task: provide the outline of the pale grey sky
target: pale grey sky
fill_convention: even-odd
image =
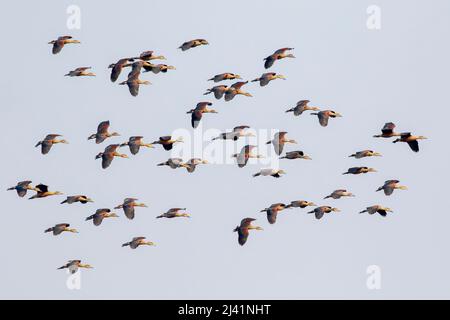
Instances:
[[[19,199],[14,192],[0,192],[3,214],[1,234],[0,298],[116,299],[281,298],[450,298],[449,215],[446,205],[449,151],[444,131],[449,114],[447,100],[450,48],[448,44],[450,25],[448,1],[282,1],[231,1],[222,2],[130,1],[126,3],[106,1],[10,1],[1,12],[2,57],[0,137],[3,146],[2,189],[27,178],[67,194],[86,194],[96,201],[92,204],[59,205],[64,196],[33,200]],[[281,129],[300,143],[286,150],[303,149],[314,161],[285,161],[280,164],[288,173],[280,179],[250,177],[262,166],[254,163],[241,170],[234,165],[203,165],[194,173],[155,166],[170,156],[163,148],[145,149],[131,159],[118,159],[105,171],[93,157],[109,143],[125,141],[130,135],[143,135],[149,142],[180,128],[193,132],[186,111],[204,99],[212,101],[219,114],[205,116],[202,127],[223,130],[247,123],[256,129]],[[256,83],[245,86],[254,98],[240,96],[227,103],[202,94],[214,84],[205,80],[224,71],[239,73],[248,81],[263,74],[263,58],[284,46],[294,47],[296,58],[277,62],[271,70],[286,75],[287,81],[278,80],[261,89]],[[178,69],[165,74],[141,76],[154,84],[141,88],[138,98],[131,97],[127,89],[110,82],[108,65],[122,57],[139,54],[142,50],[153,50],[167,57],[167,62]],[[275,225],[269,225],[260,210],[276,202],[287,202],[299,198],[336,206],[343,210],[317,221],[303,209],[281,212]],[[135,220],[129,221],[123,216],[96,227],[83,220],[98,208],[116,206],[127,196],[137,197],[150,208],[138,208]],[[405,145],[372,138],[386,121],[394,121],[400,131],[410,131],[430,138],[421,144],[421,153],[415,154]],[[339,111],[345,117],[331,120],[327,129],[319,126],[317,119],[307,114],[296,118],[283,112],[302,99],[311,99],[311,104]],[[67,290],[65,272],[55,268],[76,257],[96,267],[82,272],[82,290]],[[240,247],[233,229],[245,217],[255,217],[264,231],[253,231],[245,247]],[[111,120],[111,129],[123,134],[100,145],[86,140],[101,120]],[[33,145],[48,133],[61,133],[71,144],[57,146],[45,157]],[[46,42],[68,33],[83,43],[66,47],[55,57]],[[375,191],[386,179],[397,178],[410,189],[387,197]],[[374,3],[381,8],[381,31],[366,29],[366,8]],[[366,267],[377,264],[382,271],[381,290],[366,289]],[[66,8],[73,3],[81,7],[81,30],[66,29]],[[44,229],[62,221],[70,223],[81,232],[54,237],[43,233]],[[359,215],[358,211],[378,202],[395,210],[387,217]],[[154,219],[169,207],[187,207],[192,219]],[[158,245],[130,250],[119,245],[140,234]],[[62,77],[78,66],[92,66],[98,77],[84,79]],[[368,148],[381,152],[385,157],[358,161],[347,157],[350,153]],[[362,176],[341,176],[342,172],[355,165],[369,165],[380,172]],[[356,198],[326,201],[322,197],[343,186],[356,194]],[[184,52],[177,49],[184,41],[205,37],[211,44]],[[269,147],[259,142],[261,153]]]

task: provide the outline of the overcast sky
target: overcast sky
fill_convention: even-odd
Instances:
[[[237,299],[364,298],[450,298],[449,213],[447,209],[448,141],[443,135],[449,114],[448,104],[450,5],[449,1],[281,1],[189,1],[135,1],[76,1],[10,1],[1,12],[2,57],[0,137],[3,148],[1,181],[3,190],[26,178],[67,194],[87,194],[95,203],[60,205],[65,196],[33,200],[21,199],[13,192],[1,192],[2,216],[0,279],[0,298],[83,299],[194,299],[233,298]],[[202,121],[203,129],[226,130],[238,125],[249,125],[262,135],[275,129],[284,131],[299,144],[286,146],[286,150],[304,150],[313,160],[282,160],[279,165],[288,173],[280,179],[250,176],[268,165],[254,162],[242,169],[232,164],[201,165],[193,174],[155,165],[171,155],[160,147],[145,149],[130,159],[116,159],[106,171],[94,157],[109,144],[124,142],[130,135],[143,135],[147,143],[178,130],[192,134],[188,112],[198,101],[211,101],[218,114],[207,114]],[[296,58],[280,60],[270,70],[287,76],[262,88],[254,82],[244,87],[253,97],[239,96],[229,103],[202,94],[214,84],[206,79],[223,72],[236,72],[249,81],[265,72],[262,59],[281,47],[293,47]],[[138,98],[131,97],[127,88],[110,82],[108,65],[123,57],[134,56],[145,50],[154,50],[178,69],[162,74],[141,74],[153,84],[141,87]],[[303,209],[284,210],[272,226],[260,210],[274,203],[301,199],[342,209],[317,221]],[[107,219],[99,228],[83,220],[98,208],[112,208],[126,197],[136,197],[150,207],[136,209],[136,219]],[[392,144],[389,140],[372,138],[388,120],[396,123],[399,131],[409,131],[430,138],[420,142],[421,151],[415,155],[406,144]],[[304,113],[300,118],[283,112],[302,99],[311,99],[311,105],[340,112],[344,117],[330,120],[328,128],[320,127],[316,118]],[[70,259],[81,259],[95,268],[81,271],[81,290],[69,290],[66,286],[67,273],[56,269]],[[233,229],[244,217],[254,217],[265,230],[252,232],[245,247],[240,247]],[[56,146],[44,157],[34,145],[48,133],[61,133],[71,144]],[[87,140],[102,120],[111,120],[111,130],[122,134],[99,145]],[[374,191],[388,179],[399,179],[410,190],[395,192],[390,198]],[[52,55],[49,41],[69,33],[82,43],[66,46],[59,55]],[[42,231],[61,221],[70,223],[81,232],[54,237]],[[81,8],[81,30],[67,30],[67,6],[74,4]],[[366,267],[377,264],[381,271],[381,290],[368,290]],[[381,10],[381,30],[368,30],[366,9],[375,3]],[[395,210],[386,218],[358,214],[364,207],[379,203]],[[192,219],[154,219],[170,207],[186,207]],[[63,75],[79,66],[92,66],[96,78],[70,78]],[[147,236],[157,247],[120,248],[134,236]],[[360,165],[375,167],[379,172],[360,176],[341,175],[347,168]],[[385,156],[360,160],[347,158],[352,152],[372,148]],[[356,194],[355,198],[323,201],[323,197],[342,187]],[[182,52],[178,48],[184,41],[204,37],[211,44]],[[261,154],[268,154],[270,147],[264,144],[270,137],[263,136],[255,142]],[[219,145],[242,147],[247,141],[214,142]]]

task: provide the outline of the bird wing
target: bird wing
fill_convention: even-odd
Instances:
[[[93,215],[93,222],[95,226],[97,226],[101,225],[102,222],[104,218],[105,217],[101,214],[97,213]]]
[[[245,244],[248,238],[249,234],[249,232],[247,228],[241,228],[243,227],[239,228],[238,229],[238,242],[241,246]]]
[[[18,185],[16,186],[25,187],[32,183],[32,181],[20,181],[22,182],[18,182],[17,184]]]
[[[64,40],[60,39],[59,39],[55,41],[52,48],[52,53],[55,54],[59,53],[62,49],[64,46]]]
[[[274,224],[276,221],[278,211],[273,209],[269,209],[268,211],[267,209],[267,219],[270,224]]]
[[[51,141],[48,141],[44,140],[41,144],[41,153],[44,154],[48,154],[48,153],[51,149],[52,145],[53,145]]]
[[[265,61],[264,65],[265,69],[267,69],[273,66],[274,63],[276,59],[275,59],[274,55],[271,55],[266,58],[265,57]]]
[[[111,164],[114,158],[112,154],[108,153],[103,153],[102,158],[102,168],[104,169],[108,168]]]
[[[251,218],[245,218],[241,220],[240,227],[243,228],[247,228],[252,222],[256,220],[257,219]]]
[[[410,148],[415,152],[419,152],[419,144],[417,140],[412,140],[414,141],[409,141],[407,142]]]
[[[276,55],[280,54],[284,54],[285,51],[291,50],[294,48],[284,47],[286,48],[281,48],[275,51],[274,54]]]
[[[191,124],[193,128],[197,128],[202,117],[202,112],[198,110],[194,110],[196,111],[192,112],[191,120]]]
[[[239,89],[244,85],[248,83],[248,81],[240,81],[238,82],[237,82],[230,86],[233,88],[238,89]]]
[[[135,210],[133,206],[128,205],[124,205],[123,208],[124,212],[126,217],[131,220],[134,219],[135,215]]]
[[[129,90],[130,94],[135,97],[136,96],[138,95],[139,91],[139,86],[138,82],[134,81],[127,81],[127,83]]]
[[[321,126],[326,127],[328,125],[328,121],[329,117],[328,114],[321,112],[318,113],[319,122]]]
[[[109,145],[105,148],[104,153],[112,153],[116,151],[119,146],[119,144],[113,144]]]
[[[48,134],[44,139],[44,141],[47,141],[55,139],[57,137],[62,136],[59,134]]]
[[[100,123],[99,124],[97,128],[97,134],[104,134],[108,132],[108,129],[110,125],[110,121],[103,121]]]
[[[383,134],[389,134],[393,133],[393,131],[395,128],[396,127],[394,123],[390,122],[389,123],[385,123],[385,124],[381,131],[382,131]]]

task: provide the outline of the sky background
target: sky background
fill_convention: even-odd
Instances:
[[[51,299],[268,299],[353,298],[371,299],[414,298],[450,298],[449,213],[446,207],[448,192],[448,141],[444,132],[448,117],[450,3],[444,0],[426,1],[278,1],[229,1],[224,2],[130,1],[126,3],[106,1],[9,1],[0,14],[3,48],[0,54],[2,62],[0,136],[3,148],[1,182],[3,190],[22,180],[44,183],[66,195],[85,194],[95,199],[93,204],[59,205],[65,196],[33,200],[20,199],[14,192],[1,192],[2,216],[0,279],[0,298]],[[203,127],[222,131],[244,123],[258,130],[283,130],[300,143],[285,150],[304,150],[314,161],[283,161],[280,165],[288,174],[280,179],[250,176],[266,165],[252,163],[241,170],[235,165],[203,165],[192,174],[155,165],[171,155],[160,147],[145,149],[130,159],[115,159],[107,171],[93,158],[109,144],[124,142],[130,135],[142,135],[149,142],[180,129],[193,133],[186,111],[205,99],[220,113],[204,116]],[[229,103],[202,94],[214,84],[206,79],[223,72],[234,72],[251,81],[265,72],[262,59],[280,47],[293,47],[296,58],[279,61],[269,70],[286,75],[287,81],[277,80],[262,88],[254,83],[244,87],[253,97],[239,96]],[[130,96],[127,88],[110,82],[108,65],[123,57],[135,56],[146,49],[163,55],[178,69],[166,74],[142,74],[154,84],[142,87],[137,98]],[[275,225],[269,225],[260,210],[275,202],[285,202],[304,199],[343,210],[317,221],[302,208],[281,212]],[[121,211],[118,219],[107,219],[99,228],[83,220],[98,208],[113,207],[127,197],[137,197],[150,208],[137,208],[135,220],[127,220]],[[393,144],[388,140],[371,138],[388,121],[396,122],[398,131],[409,131],[430,138],[420,143],[421,152],[415,155],[406,144]],[[305,114],[297,118],[283,112],[302,99],[311,99],[311,104],[340,112],[344,117],[330,120],[328,128],[320,127],[316,117]],[[56,268],[77,257],[96,267],[81,273],[81,290],[69,290],[66,286],[67,273]],[[252,232],[245,247],[240,247],[233,229],[244,217],[254,217],[265,230]],[[122,134],[99,145],[86,139],[102,120],[111,120],[111,130]],[[61,133],[71,144],[56,146],[44,157],[34,145],[48,133]],[[59,55],[52,55],[49,41],[67,33],[83,43],[66,46]],[[397,179],[410,188],[387,197],[374,191],[388,179]],[[367,7],[374,3],[381,8],[381,30],[366,29]],[[66,8],[73,3],[81,8],[81,30],[68,30]],[[69,222],[81,232],[54,237],[43,232],[46,228],[62,222]],[[381,270],[381,290],[368,290],[366,268],[377,264]],[[365,207],[379,203],[395,210],[386,218],[357,214]],[[186,207],[192,219],[154,219],[170,207]],[[93,66],[96,78],[69,78],[62,75],[80,66]],[[157,243],[157,247],[120,248],[134,236],[144,236]],[[379,172],[360,176],[341,176],[347,168],[361,165],[373,166]],[[352,152],[371,148],[385,155],[381,158],[357,160],[348,157]],[[184,41],[205,37],[211,44],[182,52],[177,49]],[[341,187],[356,194],[355,198],[324,201],[323,197]],[[267,136],[257,141],[261,153],[268,153]],[[237,144],[238,151],[246,142],[241,139]],[[127,70],[119,77],[125,81]]]

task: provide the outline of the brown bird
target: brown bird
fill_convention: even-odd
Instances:
[[[215,109],[211,109],[207,108],[213,104],[210,102],[198,102],[195,109],[191,109],[186,113],[191,114],[191,124],[193,128],[197,128],[202,117],[204,113],[218,113]]]
[[[67,268],[71,274],[72,274],[76,273],[79,269],[80,268],[84,268],[89,269],[93,268],[91,265],[87,264],[83,264],[82,265],[81,260],[69,260],[67,264],[58,268],[59,269],[63,269]]]
[[[36,185],[35,190],[37,193],[28,199],[31,199],[42,198],[55,195],[60,195],[64,194],[58,191],[48,191],[48,186],[43,184],[38,184],[40,185]]]
[[[377,172],[375,169],[367,167],[352,167],[348,169],[347,172],[344,172],[343,175],[349,174],[353,174],[354,175],[366,173],[373,172]]]
[[[87,197],[84,195],[75,195],[73,196],[67,196],[67,199],[66,199],[60,203],[62,204],[66,204],[64,203],[71,204],[77,202],[79,202],[83,204],[85,204],[89,202],[93,202],[93,200],[92,199]]]
[[[149,66],[144,66],[145,71],[143,72],[152,72],[155,74],[157,74],[161,72],[163,73],[167,73],[168,70],[173,70],[177,69],[173,66],[165,64],[158,64],[154,65],[152,64]]]
[[[203,160],[199,158],[193,158],[186,162],[184,167],[186,168],[189,173],[190,173],[194,172],[197,165],[202,164],[208,164],[208,162],[207,160]]]
[[[68,72],[70,73],[65,74],[65,76],[75,77],[84,76],[96,76],[94,73],[86,71],[92,68],[90,67],[79,67],[74,70]]]
[[[142,85],[149,85],[151,84],[150,81],[144,80],[139,79],[139,74],[134,74],[125,81],[124,81],[118,84],[121,85],[127,85],[129,89],[130,94],[135,97],[139,94],[139,86]]]
[[[264,156],[260,155],[254,154],[253,150],[257,147],[252,145],[251,145],[247,145],[243,147],[242,148],[239,154],[233,154],[232,157],[236,158],[239,169],[240,168],[244,167],[247,163],[250,158],[261,158]]]
[[[298,116],[302,114],[305,111],[309,111],[307,110],[314,111],[319,111],[321,110],[317,107],[311,107],[307,105],[310,101],[311,100],[302,100],[298,101],[295,107],[287,110],[286,109],[286,113],[291,112],[293,112],[294,116]]]
[[[141,53],[139,57],[135,57],[134,59],[139,59],[144,61],[157,60],[166,60],[166,58],[162,55],[156,55],[155,56],[154,51],[149,50]]]
[[[157,166],[168,166],[173,169],[176,169],[182,167],[187,168],[189,167],[186,163],[185,164],[181,158],[169,158],[167,161],[157,164]]]
[[[286,80],[286,77],[283,75],[277,74],[273,72],[269,72],[271,73],[266,73],[262,74],[262,76],[251,81],[254,82],[259,82],[261,87],[266,86],[271,81],[277,79],[281,79]]]
[[[110,79],[113,83],[114,82],[117,80],[121,73],[124,67],[132,66],[130,65],[134,62],[134,58],[123,58],[116,62],[117,63],[110,64],[108,68],[109,68],[113,69],[111,71]]]
[[[382,155],[381,153],[375,152],[371,150],[362,150],[364,151],[359,151],[349,156],[349,157],[353,157],[357,159],[361,159],[361,158],[377,156],[381,157]]]
[[[226,132],[222,133],[218,136],[212,139],[213,141],[219,139],[227,140],[228,139],[236,141],[241,137],[247,137],[245,136],[251,137],[255,137],[255,133],[246,131],[246,129],[249,129],[250,127],[246,125],[242,125],[242,126],[235,126],[231,132]]]
[[[96,211],[93,215],[89,216],[84,220],[86,221],[93,220],[93,224],[96,226],[100,226],[104,218],[118,217],[119,216],[115,213],[111,212],[111,210],[107,208],[103,208],[101,209],[97,209]]]
[[[49,228],[45,230],[45,233],[52,232],[54,236],[60,235],[61,233],[65,232],[78,233],[78,231],[76,229],[70,228],[70,224],[66,223],[59,223],[61,224],[57,224],[53,227]]]
[[[386,196],[390,196],[393,192],[395,189],[406,190],[407,190],[407,187],[405,186],[399,185],[400,180],[388,180],[384,182],[384,185],[380,187],[376,190],[377,192],[383,190]]]
[[[291,203],[287,205],[286,204],[286,208],[295,208],[299,207],[301,208],[305,208],[309,206],[318,206],[315,203],[303,200],[294,200],[296,201],[291,201]]]
[[[228,91],[229,87],[225,85],[219,85],[214,87],[210,89],[207,89],[207,92],[203,94],[206,95],[207,95],[211,93],[214,93],[215,98],[219,100],[220,99],[222,98],[224,94]]]
[[[135,155],[139,152],[140,148],[140,147],[153,148],[155,147],[152,144],[148,143],[144,143],[142,139],[144,138],[141,136],[131,136],[129,139],[129,141],[121,144],[120,147],[127,146],[129,146],[130,152],[134,155]]]
[[[233,231],[238,233],[238,243],[242,246],[245,244],[248,238],[249,234],[249,230],[263,230],[261,227],[252,225],[252,222],[256,220],[257,219],[249,218],[244,218],[243,220],[242,218],[240,225],[236,227]]]
[[[145,245],[152,246],[156,245],[154,243],[150,241],[146,241],[146,237],[134,237],[132,240],[132,241],[122,244],[122,247],[129,246],[130,246],[131,249],[135,249],[140,246]]]
[[[52,53],[55,54],[59,53],[65,45],[65,44],[76,43],[80,43],[80,41],[73,39],[72,36],[61,36],[54,40],[51,41],[47,44],[51,44],[53,45],[52,49]]]
[[[120,136],[120,134],[116,132],[110,133],[109,134],[108,130],[110,126],[110,121],[103,121],[98,125],[97,130],[97,132],[89,136],[88,139],[89,140],[95,139],[96,144],[102,143],[105,139],[115,136]]]
[[[115,156],[116,157],[127,158],[129,157],[125,154],[121,154],[116,151],[120,146],[119,144],[114,144],[107,146],[104,151],[99,153],[95,158],[96,159],[102,158],[102,168],[104,169],[108,168],[111,164]]]
[[[401,133],[400,137],[393,141],[393,143],[402,142],[406,142],[409,146],[414,152],[419,152],[419,147],[418,140],[422,140],[427,139],[426,137],[422,136],[414,136],[409,132],[405,133]]]
[[[147,205],[143,203],[138,203],[136,198],[125,198],[122,204],[118,205],[113,209],[123,209],[124,213],[127,218],[131,220],[134,219],[135,215],[135,207],[147,207]]]
[[[248,97],[252,97],[253,96],[249,93],[242,90],[241,91],[242,86],[248,83],[248,81],[243,82],[241,81],[242,82],[237,82],[230,86],[225,92],[225,101],[230,101],[237,95],[243,95]]]
[[[292,139],[287,139],[286,136],[287,132],[278,132],[274,134],[274,138],[270,141],[269,141],[265,144],[273,144],[274,148],[276,154],[279,155],[282,153],[285,143],[289,143],[296,144],[298,143],[294,140]]]
[[[286,152],[285,156],[280,157],[279,159],[288,159],[292,160],[294,159],[298,159],[313,160],[307,155],[303,153],[305,152],[301,151],[293,151],[289,152]]]
[[[332,192],[332,193],[324,198],[325,199],[331,198],[335,199],[339,199],[342,197],[355,197],[355,195],[348,191],[344,189],[339,189]]]
[[[280,169],[264,168],[266,169],[262,169],[258,172],[254,174],[253,173],[253,177],[262,176],[271,176],[275,178],[280,178],[282,174],[286,174],[286,172],[284,170]]]
[[[381,206],[379,205],[375,205],[368,207],[364,210],[359,213],[364,213],[366,212],[371,215],[376,214],[374,213],[379,213],[381,216],[386,217],[388,212],[393,212],[390,208]]]
[[[325,127],[328,125],[328,121],[331,116],[331,118],[342,117],[342,115],[334,111],[330,110],[323,110],[325,111],[320,111],[316,113],[311,113],[311,115],[317,115],[319,119],[319,122],[321,126]]]
[[[384,127],[381,130],[382,133],[378,135],[374,135],[373,137],[378,138],[389,138],[401,135],[399,134],[394,132],[394,130],[396,126],[394,123],[390,122],[386,123],[385,123]]]
[[[320,219],[323,217],[325,213],[335,212],[339,212],[341,211],[337,208],[332,207],[328,206],[320,206],[311,211],[308,212],[308,214],[310,214],[314,213],[316,219]]]
[[[63,139],[58,139],[56,138],[62,136],[59,134],[48,134],[44,139],[44,140],[38,142],[35,146],[36,147],[41,146],[41,153],[45,155],[46,154],[48,153],[54,144],[62,143],[64,144],[68,144],[68,141],[67,141]]]
[[[174,140],[171,136],[163,136],[159,138],[160,139],[155,141],[151,144],[161,144],[165,150],[169,151],[170,150],[173,148],[173,144],[179,142],[183,142],[182,136]]]
[[[189,218],[190,216],[189,214],[184,212],[185,213],[179,212],[182,210],[186,210],[186,208],[171,208],[166,212],[156,217],[157,218],[172,218],[181,217],[185,217]]]
[[[269,207],[262,210],[259,212],[266,212],[267,216],[267,219],[270,224],[274,224],[275,223],[277,218],[277,214],[281,211],[289,207],[282,203],[276,203],[274,204],[273,204]]]
[[[216,75],[215,76],[207,80],[210,81],[214,81],[215,83],[225,80],[227,80],[242,79],[240,75],[232,73],[224,73]]]
[[[206,45],[210,44],[204,39],[195,39],[183,43],[179,48],[180,49],[183,51],[202,45]]]
[[[26,181],[22,181],[17,183],[16,186],[11,187],[6,190],[8,191],[12,190],[16,190],[16,191],[19,197],[24,197],[27,193],[28,190],[32,190],[38,192],[41,190],[36,187],[31,186],[32,181],[27,181],[29,180]]]
[[[265,62],[264,66],[266,70],[272,66],[276,60],[279,60],[285,58],[294,58],[296,57],[292,54],[288,53],[285,52],[288,51],[295,49],[293,48],[283,48],[276,50],[274,53],[264,59],[266,61]]]

